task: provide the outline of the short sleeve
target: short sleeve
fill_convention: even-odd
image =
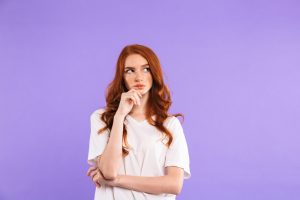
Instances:
[[[96,157],[102,154],[105,148],[109,138],[109,131],[108,129],[103,132],[99,134],[97,133],[101,128],[105,127],[105,123],[100,119],[101,115],[104,111],[104,109],[98,109],[91,114],[90,119],[90,136],[89,143],[88,158],[88,162],[90,165],[94,165]]]
[[[184,179],[187,179],[191,177],[190,168],[189,155],[188,148],[186,140],[182,126],[180,122],[177,118],[173,116],[169,123],[168,128],[168,130],[172,133],[173,137],[173,141],[168,149],[166,154],[165,167],[170,166],[176,166],[184,169]]]

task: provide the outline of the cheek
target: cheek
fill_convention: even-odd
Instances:
[[[130,86],[134,84],[134,78],[128,77],[127,75],[126,79],[124,76],[124,81],[127,88],[129,89]]]
[[[153,80],[151,74],[148,78],[149,85],[150,83],[152,85]]]

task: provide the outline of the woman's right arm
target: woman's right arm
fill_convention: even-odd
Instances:
[[[115,114],[109,140],[105,148],[105,149],[100,158],[98,158],[97,164],[105,179],[114,179],[117,177],[119,168],[122,162],[122,155],[123,133],[123,126],[124,120],[126,116],[132,109],[134,104],[136,105],[140,105],[140,99],[142,96],[139,91],[134,90],[136,89],[131,89],[129,92],[122,93],[119,106],[117,111]]]
[[[106,179],[115,179],[117,176],[118,171],[122,161],[122,148],[123,128],[123,124],[125,117],[125,116],[117,112],[116,113],[113,120],[113,125],[110,133],[110,137],[107,144],[105,149],[101,156],[98,160],[98,167]]]

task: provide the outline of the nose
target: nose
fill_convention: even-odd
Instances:
[[[142,81],[143,77],[143,76],[142,72],[137,72],[135,77],[135,81],[138,81],[136,82]]]

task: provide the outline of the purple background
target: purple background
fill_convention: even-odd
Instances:
[[[42,1],[0,0],[0,129],[0,200],[28,199],[32,200],[45,199],[93,199],[94,187],[86,175],[89,132],[89,116],[96,109],[105,105],[105,89],[113,77],[117,58],[122,48],[127,44],[138,43],[150,46],[159,56],[173,99],[172,113],[181,112],[185,115],[184,128],[190,151],[192,178],[186,181],[178,199],[231,200],[295,200],[300,198],[300,43],[300,2],[295,0],[269,1],[220,1],[116,1],[52,0]]]

